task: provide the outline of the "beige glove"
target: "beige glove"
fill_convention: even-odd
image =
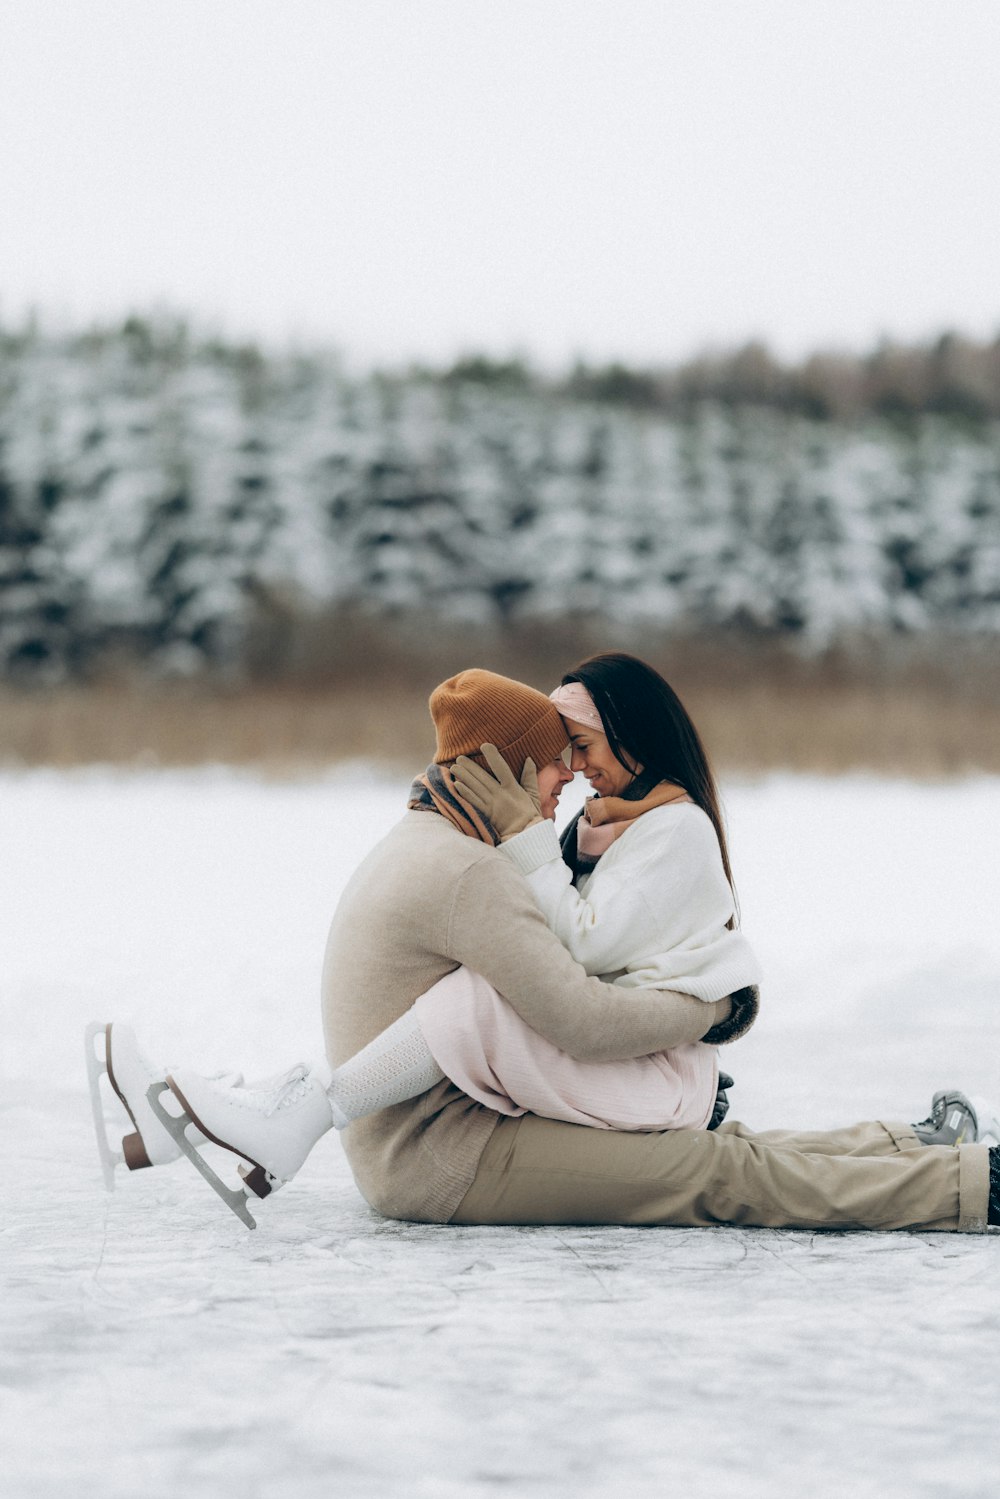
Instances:
[[[451,775],[458,793],[489,821],[503,843],[528,827],[541,821],[541,801],[534,762],[530,758],[525,761],[520,784],[494,744],[482,744],[481,752],[490,767],[492,775],[466,756],[460,756],[453,765]]]

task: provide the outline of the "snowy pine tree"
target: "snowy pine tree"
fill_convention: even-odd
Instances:
[[[584,392],[584,397],[470,366],[463,376],[350,376],[328,355],[284,355],[194,340],[184,329],[132,321],[116,333],[57,338],[35,330],[0,340],[0,671],[46,681],[133,659],[165,673],[241,667],[258,617],[348,609],[498,623],[588,616],[664,631],[748,630],[819,652],[845,639],[894,632],[996,632],[1000,626],[1000,424],[939,414],[823,420],[779,408],[695,398],[672,415]]]

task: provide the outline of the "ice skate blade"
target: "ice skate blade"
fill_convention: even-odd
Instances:
[[[85,1029],[85,1056],[95,1133],[105,1187],[110,1192],[115,1190],[115,1167],[125,1162],[124,1154],[110,1145],[105,1122],[100,1087],[100,1077],[107,1074],[106,1053],[106,1036],[108,1023],[92,1022]],[[101,1054],[98,1058],[94,1041],[101,1037]]]
[[[188,1125],[197,1123],[187,1111],[179,1115],[171,1115],[161,1105],[160,1094],[171,1091],[166,1082],[153,1082],[147,1091],[147,1099],[150,1107],[162,1126],[172,1137],[185,1155],[219,1196],[248,1229],[254,1230],[258,1225],[247,1208],[247,1195],[246,1191],[229,1188],[201,1156],[197,1147],[191,1143],[185,1132]]]

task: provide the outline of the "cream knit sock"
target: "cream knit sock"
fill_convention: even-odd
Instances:
[[[415,1009],[410,1009],[358,1053],[332,1072],[326,1088],[335,1127],[340,1130],[353,1120],[422,1094],[445,1076],[431,1054],[419,1025]]]

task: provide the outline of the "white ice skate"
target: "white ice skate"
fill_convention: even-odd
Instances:
[[[125,1165],[130,1171],[179,1159],[180,1149],[154,1116],[148,1104],[147,1091],[152,1082],[165,1078],[165,1071],[156,1069],[140,1052],[133,1029],[122,1022],[103,1023],[94,1022],[85,1029],[85,1050],[95,1131],[106,1188],[113,1191],[116,1166]],[[104,1101],[100,1084],[101,1075],[107,1077],[111,1090],[124,1108],[134,1128],[122,1137],[120,1148],[114,1148],[104,1116]]]
[[[108,1190],[114,1190],[116,1167],[123,1165],[131,1171],[170,1163],[180,1158],[181,1148],[172,1133],[165,1129],[150,1104],[148,1093],[152,1083],[165,1083],[166,1069],[154,1066],[140,1051],[134,1031],[128,1024],[118,1021],[90,1023],[85,1030],[85,1051],[95,1131],[105,1184]],[[100,1083],[101,1076],[106,1076],[112,1093],[124,1108],[134,1129],[122,1137],[120,1149],[114,1146],[104,1114],[104,1099]],[[243,1082],[242,1073],[218,1074],[218,1081],[233,1085]],[[204,1137],[196,1136],[196,1143],[204,1143]]]
[[[150,1105],[165,1130],[223,1200],[250,1229],[257,1226],[247,1207],[248,1193],[263,1198],[293,1178],[316,1143],[333,1125],[330,1103],[321,1076],[300,1064],[261,1087],[230,1087],[186,1069],[175,1069],[166,1078],[171,1092],[185,1112],[178,1116],[164,1107],[169,1101],[159,1096],[163,1090],[155,1085],[150,1090]],[[208,1140],[241,1157],[246,1166],[239,1169],[246,1187],[242,1190],[230,1189],[206,1162],[190,1137],[191,1125]]]

